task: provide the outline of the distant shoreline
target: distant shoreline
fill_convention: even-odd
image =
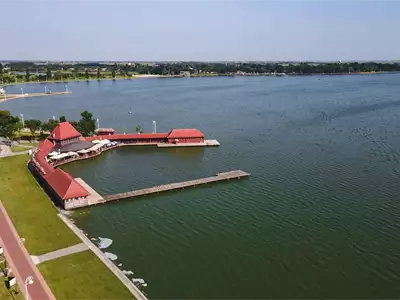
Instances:
[[[286,74],[262,73],[256,74],[252,73],[244,74],[235,74],[237,73],[229,74],[193,74],[189,76],[175,75],[165,75],[149,74],[133,75],[130,77],[102,78],[98,79],[76,79],[62,80],[40,81],[25,81],[13,83],[1,84],[0,83],[0,87],[14,86],[18,85],[27,84],[33,84],[62,83],[67,84],[71,82],[75,82],[108,81],[125,80],[142,79],[149,79],[172,78],[185,78],[222,77],[258,77],[262,76],[263,77],[272,76],[276,77],[293,76],[333,76],[356,75],[368,75],[391,74],[395,74],[400,73],[400,71],[385,72],[381,72],[369,72],[335,73],[290,73]]]
[[[0,96],[0,103],[3,103],[11,100],[23,98],[29,98],[41,96],[49,96],[65,94],[70,94],[73,92],[69,91],[67,92],[55,92],[50,94],[42,93],[35,93],[17,94],[7,94],[7,96],[6,97],[2,96]]]

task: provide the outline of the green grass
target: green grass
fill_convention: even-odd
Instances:
[[[21,142],[20,145],[35,147],[37,147],[39,143],[31,142]]]
[[[78,253],[42,263],[39,265],[39,269],[46,279],[49,286],[58,299],[133,299],[132,295],[113,273],[110,272],[104,265],[90,250]]]
[[[29,150],[31,148],[26,147],[22,147],[17,145],[13,145],[11,148],[11,151],[14,152],[20,152]]]
[[[0,299],[3,300],[23,300],[24,298],[23,294],[21,293],[19,289],[16,285],[8,289],[6,285],[6,277],[2,276],[4,277],[0,277]]]
[[[18,286],[16,285],[15,285],[9,289],[8,289],[6,285],[7,277],[3,276],[0,276],[0,299],[3,300],[20,300],[25,299],[23,295],[20,291]],[[4,269],[6,265],[3,255],[0,255],[0,271],[1,273]]]
[[[3,203],[9,215],[21,238],[25,238],[25,245],[29,252],[34,255],[38,255],[76,244],[80,242],[79,238],[60,220],[56,214],[56,210],[51,202],[30,173],[26,165],[28,158],[28,154],[0,159],[0,199]]]
[[[38,255],[80,243],[82,241],[58,218],[56,209],[30,173],[26,165],[28,154],[0,159],[0,199],[3,203],[9,215],[21,238],[25,238],[24,244],[30,254]],[[119,280],[90,250],[74,254],[40,264],[39,269],[57,299],[132,299],[133,297],[129,291]],[[2,289],[2,278],[0,278],[0,299],[13,299],[7,290]]]

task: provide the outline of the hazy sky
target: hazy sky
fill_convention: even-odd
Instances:
[[[214,1],[93,1],[22,1],[16,0],[8,1],[0,0],[0,59],[53,60],[319,60],[371,60],[400,59],[400,1],[301,1],[267,1],[230,1],[226,0]]]

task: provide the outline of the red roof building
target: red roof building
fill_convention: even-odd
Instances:
[[[171,130],[167,137],[168,143],[199,143],[204,142],[204,134],[200,131],[197,129],[174,129],[172,130]]]
[[[130,140],[139,142],[144,141],[149,142],[149,140],[151,140],[155,142],[166,142],[167,137],[169,133],[150,133],[148,134],[145,133],[141,134],[115,134],[107,136],[98,136],[86,137],[85,140],[88,141],[98,140],[105,139],[112,141],[121,140],[119,141]]]
[[[105,135],[113,135],[115,132],[116,131],[112,128],[99,128],[95,130],[96,135],[100,135],[98,136]]]
[[[79,137],[82,135],[68,122],[63,122],[58,124],[49,137],[49,138],[53,140],[57,143],[61,143],[63,146],[63,144],[79,140]]]
[[[34,161],[41,174],[44,176],[48,175],[55,171],[55,169],[47,162],[46,157],[48,153],[48,152],[41,150],[40,150],[35,154],[34,155]]]
[[[54,144],[48,139],[47,139],[43,140],[43,141],[39,143],[38,148],[40,150],[44,152],[46,152],[47,155],[54,146]]]
[[[83,197],[87,197],[89,194],[72,176],[65,172],[60,169],[55,169],[55,171],[45,177],[47,182],[61,199],[64,200],[75,199]]]

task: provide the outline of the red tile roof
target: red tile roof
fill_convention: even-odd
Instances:
[[[41,150],[40,150],[35,154],[35,158],[40,167],[42,168],[46,175],[48,175],[51,173],[55,171],[55,169],[46,161],[46,157],[48,153],[48,152]]]
[[[84,197],[90,195],[72,176],[65,172],[60,169],[54,169],[56,170],[49,175],[45,176],[45,178],[48,183],[59,196],[61,199],[66,200],[73,198]]]
[[[151,133],[147,134],[146,133],[142,134],[120,134],[108,135],[98,136],[86,137],[85,139],[88,141],[107,139],[111,141],[115,140],[134,139],[140,140],[157,139],[166,139],[168,135],[168,133]]]
[[[54,146],[54,145],[50,140],[47,139],[43,140],[43,141],[39,143],[38,148],[39,150],[49,153],[50,151]]]
[[[168,136],[168,139],[191,138],[204,138],[204,134],[197,129],[172,129]]]
[[[81,134],[68,122],[63,122],[58,124],[51,134],[51,138],[55,139],[56,140],[63,140],[67,139],[81,136]]]

